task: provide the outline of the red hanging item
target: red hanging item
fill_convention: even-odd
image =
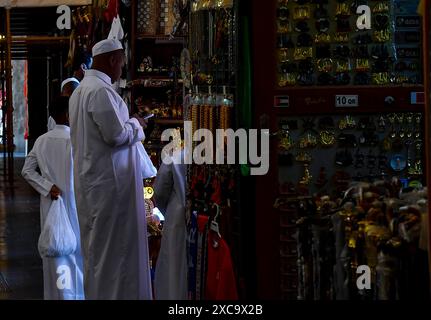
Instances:
[[[238,300],[238,296],[235,277],[229,248],[225,241],[214,232],[209,232],[208,236],[207,271],[205,298],[207,300]],[[218,243],[215,247],[214,243]]]
[[[118,16],[118,0],[109,0],[109,3],[106,9],[103,14],[104,14],[105,19],[108,23],[112,23],[113,19]]]

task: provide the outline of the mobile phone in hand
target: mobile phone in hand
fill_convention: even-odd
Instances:
[[[146,120],[155,116],[153,115],[155,114],[150,114],[145,116],[142,118]]]

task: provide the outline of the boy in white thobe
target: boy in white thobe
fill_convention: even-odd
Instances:
[[[22,174],[32,187],[40,193],[41,203],[41,226],[44,225],[51,203],[61,195],[77,240],[77,249],[75,253],[65,256],[53,258],[43,257],[44,295],[44,300],[79,300],[84,299],[82,263],[79,226],[75,202],[73,179],[73,167],[70,136],[70,129],[68,125],[68,97],[59,97],[50,107],[50,112],[57,124],[54,128],[37,139],[33,148],[26,158]],[[40,174],[35,170],[39,168]]]

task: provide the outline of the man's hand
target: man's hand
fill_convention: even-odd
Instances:
[[[55,185],[53,185],[50,191],[51,198],[52,200],[56,200],[59,198],[57,197],[61,195],[61,192],[59,188]]]
[[[137,119],[144,130],[145,129],[147,128],[148,120],[143,118],[144,117],[140,117],[138,114],[134,114],[133,117]]]

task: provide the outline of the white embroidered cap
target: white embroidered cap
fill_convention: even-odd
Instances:
[[[64,80],[61,84],[61,91],[62,91],[64,87],[67,83],[74,82],[78,84],[78,86],[80,82],[79,81],[79,80],[73,77],[69,78],[68,78]]]
[[[92,51],[92,56],[94,57],[98,55],[114,51],[123,49],[123,47],[120,41],[115,39],[107,39],[100,41],[93,46]]]

